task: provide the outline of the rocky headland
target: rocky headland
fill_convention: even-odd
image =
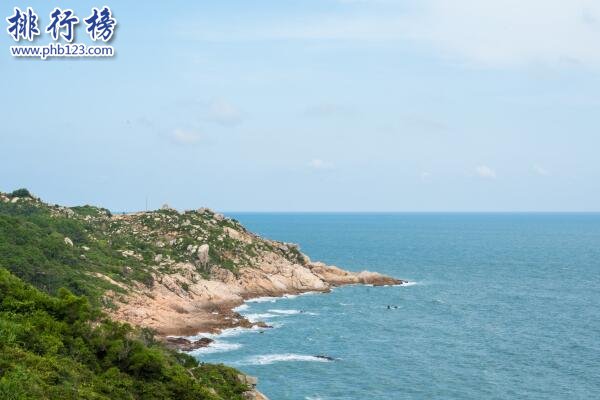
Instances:
[[[112,319],[137,327],[141,338],[145,329],[152,331],[169,347],[189,351],[211,344],[211,339],[203,338],[194,341],[184,338],[202,332],[218,333],[221,329],[237,327],[268,326],[261,322],[252,322],[233,310],[247,299],[266,296],[272,297],[309,292],[328,292],[335,286],[356,284],[399,285],[404,281],[368,271],[352,272],[311,260],[299,250],[297,245],[263,238],[247,230],[237,221],[205,208],[180,212],[167,206],[155,211],[115,214],[106,209],[92,206],[67,207],[45,203],[23,188],[9,194],[0,192],[0,252],[2,265],[18,277],[51,295],[63,295],[61,287],[85,297]],[[265,399],[255,389],[256,379],[242,375],[231,381],[233,386],[240,382],[251,389],[244,398]]]
[[[5,204],[4,208],[16,212],[38,212],[58,221],[77,225],[84,234],[66,234],[59,240],[75,257],[74,273],[89,286],[98,289],[97,296],[105,311],[114,319],[154,330],[162,337],[191,335],[200,332],[217,332],[222,329],[236,327],[252,327],[252,323],[233,310],[247,299],[265,296],[278,296],[308,292],[326,292],[335,286],[357,284],[396,285],[404,282],[372,271],[352,272],[311,260],[299,250],[297,245],[263,238],[247,230],[237,221],[205,208],[180,212],[165,205],[160,210],[123,214],[114,214],[105,209],[91,206],[69,207],[47,204],[29,195],[20,197],[0,193],[0,202]]]
[[[355,284],[390,285],[402,284],[403,281],[372,272],[351,272],[319,262],[313,262],[305,255],[300,252],[297,245],[264,239],[248,231],[237,222],[206,209],[181,214],[173,213],[162,217],[172,229],[161,234],[166,246],[176,246],[181,242],[187,242],[185,227],[192,226],[203,234],[183,249],[187,259],[178,261],[160,254],[156,255],[153,276],[154,283],[150,287],[140,284],[129,290],[127,295],[107,294],[118,306],[109,312],[115,319],[154,329],[162,335],[189,335],[201,332],[216,332],[224,328],[251,327],[252,323],[233,310],[247,299],[266,296],[272,297],[309,292],[326,292],[335,286]],[[146,212],[112,217],[129,227],[142,232]],[[221,259],[221,264],[215,261],[211,254],[214,245]],[[173,222],[184,216],[188,218],[183,220],[184,229]],[[210,229],[221,232],[211,239]]]

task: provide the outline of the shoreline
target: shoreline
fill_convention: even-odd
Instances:
[[[214,340],[211,336],[219,336],[226,331],[240,328],[250,330],[258,328],[267,329],[274,329],[263,321],[251,321],[239,312],[238,308],[245,306],[249,303],[257,302],[270,301],[274,302],[281,299],[313,294],[328,294],[334,289],[339,287],[356,286],[369,286],[374,287],[397,286],[410,286],[413,282],[391,278],[398,283],[352,283],[335,285],[324,290],[317,290],[311,289],[288,292],[284,292],[280,294],[256,295],[245,296],[242,301],[228,303],[219,305],[219,309],[222,310],[218,315],[223,317],[220,322],[202,322],[197,325],[200,330],[194,330],[186,329],[178,333],[160,335],[160,337],[167,345],[180,351],[188,353],[201,348],[210,347]]]

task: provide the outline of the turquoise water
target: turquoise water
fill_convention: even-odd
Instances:
[[[354,270],[371,269],[415,282],[412,286],[379,288],[360,286],[339,288],[328,294],[315,294],[249,304],[241,313],[272,323],[276,328],[263,331],[228,332],[217,340],[216,345],[196,355],[200,360],[230,364],[260,378],[259,388],[272,399],[595,399],[600,398],[600,214],[235,214],[248,228],[269,238],[298,243],[311,258]],[[335,357],[335,361],[322,360],[315,355]]]

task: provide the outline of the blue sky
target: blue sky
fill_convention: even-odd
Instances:
[[[148,197],[151,209],[166,203],[181,209],[204,206],[229,211],[600,211],[600,131],[600,3],[589,0],[418,1],[358,0],[150,2],[108,1],[119,26],[112,43],[118,53],[114,59],[47,60],[13,59],[8,52],[11,40],[4,21],[14,6],[35,8],[44,27],[53,7],[73,8],[80,17],[105,4],[85,1],[3,2],[3,30],[0,41],[0,66],[3,94],[0,105],[3,124],[0,130],[0,190],[7,191],[24,186],[48,201],[69,204],[95,203],[115,210],[142,210]],[[88,42],[81,26],[77,32],[79,41]],[[36,44],[51,42],[45,34]]]

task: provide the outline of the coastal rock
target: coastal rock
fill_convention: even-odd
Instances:
[[[167,346],[171,348],[187,352],[195,350],[201,348],[206,347],[215,341],[209,338],[204,337],[199,339],[195,341],[191,341],[185,338],[181,337],[167,337],[166,342]]]
[[[383,275],[379,273],[368,271],[361,271],[356,275],[359,280],[361,284],[370,284],[375,286],[379,286],[396,285],[407,283],[407,281],[400,280]]]
[[[198,248],[197,253],[197,257],[198,261],[202,266],[206,266],[208,264],[209,258],[209,245],[207,244],[203,244]]]
[[[377,273],[368,271],[364,271],[357,273],[343,270],[335,266],[329,266],[319,262],[308,265],[311,271],[325,281],[335,286],[353,284],[369,284],[377,286],[390,285],[397,285],[405,283],[407,282]]]
[[[69,246],[72,247],[74,246],[74,244],[70,238],[66,237],[64,239],[64,243]]]
[[[268,324],[249,320],[232,310],[246,299],[265,296],[273,297],[310,292],[328,292],[335,286],[351,284],[369,284],[378,285],[399,284],[403,281],[370,272],[355,273],[322,263],[312,262],[293,244],[264,239],[248,231],[235,220],[227,220],[226,224],[217,223],[219,216],[207,209],[176,214],[160,212],[133,213],[109,217],[115,222],[114,235],[134,235],[139,242],[145,243],[145,247],[137,247],[133,243],[124,250],[124,256],[139,260],[131,273],[122,273],[127,278],[122,282],[110,281],[114,286],[126,286],[125,294],[114,292],[106,302],[115,306],[104,310],[111,316],[120,321],[155,330],[160,337],[194,335],[200,332],[214,333],[233,327],[255,327],[268,328]],[[136,269],[145,267],[151,276],[143,282],[130,281]],[[144,265],[147,255],[151,255],[154,265]]]
[[[335,358],[331,357],[332,356],[320,355],[315,355],[315,357],[321,359],[329,361],[335,361]]]
[[[258,378],[242,374],[238,374],[238,380],[243,384],[247,385],[250,390],[243,393],[244,399],[249,400],[270,400],[266,396],[257,390],[256,387],[258,383]]]
[[[258,378],[243,374],[238,374],[238,380],[243,384],[245,384],[252,388],[256,387],[258,383]]]

